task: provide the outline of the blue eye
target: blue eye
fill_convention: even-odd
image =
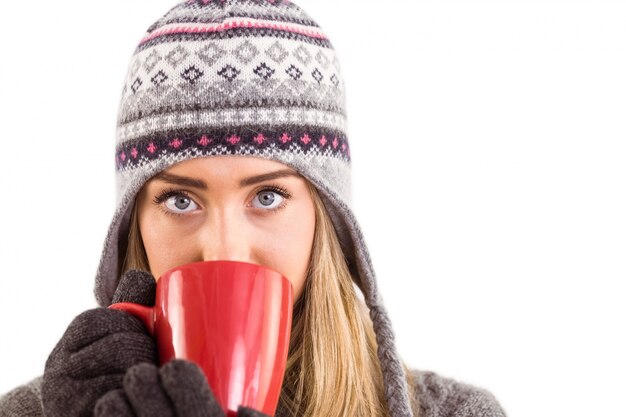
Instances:
[[[174,215],[183,215],[195,210],[199,207],[188,194],[181,190],[166,190],[154,198],[153,202],[162,209],[164,213]]]
[[[152,200],[165,214],[178,216],[182,216],[195,211],[199,208],[198,204],[183,190],[170,190],[163,191]],[[269,186],[257,192],[251,204],[254,208],[259,208],[265,211],[270,212],[276,211],[286,207],[286,200],[291,199],[291,194],[286,190],[278,186]]]
[[[260,208],[267,209],[274,209],[279,207],[285,199],[284,197],[277,192],[272,190],[263,190],[258,193],[253,200],[253,206]],[[258,201],[258,205],[254,204]]]

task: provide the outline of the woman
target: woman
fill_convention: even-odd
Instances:
[[[344,93],[335,51],[320,27],[294,3],[278,0],[190,0],[178,4],[151,26],[132,57],[123,91],[118,123],[116,158],[118,185],[118,206],[109,229],[96,279],[95,295],[101,307],[119,301],[154,302],[154,280],[171,267],[200,260],[227,259],[258,263],[277,270],[293,281],[296,299],[288,363],[277,416],[504,416],[504,412],[488,391],[441,377],[433,373],[406,369],[396,352],[392,328],[376,286],[375,277],[363,236],[350,208],[350,151],[346,135]],[[174,361],[158,369],[154,342],[139,322],[126,313],[100,308],[77,316],[49,357],[43,377],[0,398],[0,416],[146,415],[211,416],[221,415],[198,367],[188,361]],[[241,409],[239,415],[262,415],[255,410]]]

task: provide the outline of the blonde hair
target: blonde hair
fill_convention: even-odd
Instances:
[[[366,306],[358,297],[333,225],[316,188],[307,182],[315,207],[316,222],[312,252],[305,286],[300,297],[294,305],[289,354],[278,408],[280,416],[319,417],[389,416],[381,367],[377,355],[377,345],[372,323]],[[141,237],[137,217],[136,203],[131,218],[127,251],[121,270],[138,269],[149,271],[149,265]],[[415,397],[414,381],[407,367],[403,365],[410,391],[411,405],[415,417],[419,416],[419,405]]]

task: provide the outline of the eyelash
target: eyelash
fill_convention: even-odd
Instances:
[[[192,200],[193,200],[187,191],[180,189],[169,188],[164,190],[153,198],[153,203],[159,207],[165,214],[177,217],[185,216],[186,214],[172,212],[163,207],[162,203],[171,197],[176,196],[183,196]],[[258,190],[255,194],[265,191],[270,191],[275,192],[280,195],[285,199],[281,205],[272,209],[266,210],[260,209],[269,213],[274,213],[285,208],[287,203],[286,200],[289,200],[292,196],[287,190],[280,186],[276,185],[268,185]]]

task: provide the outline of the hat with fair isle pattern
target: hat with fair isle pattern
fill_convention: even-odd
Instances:
[[[110,304],[118,282],[127,245],[130,218],[137,193],[151,177],[176,163],[193,158],[225,155],[261,157],[283,163],[295,169],[317,188],[331,217],[353,278],[362,292],[374,324],[390,413],[394,417],[412,417],[404,371],[395,347],[392,327],[376,285],[374,270],[359,226],[350,207],[350,150],[346,132],[345,90],[336,53],[324,32],[300,7],[287,0],[187,0],[177,4],[150,27],[133,54],[123,88],[118,118],[115,156],[117,191],[117,206],[106,239],[96,278],[95,293],[98,303],[104,307]]]

